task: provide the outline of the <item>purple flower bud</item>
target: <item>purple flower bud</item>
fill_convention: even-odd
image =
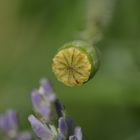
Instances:
[[[42,79],[40,83],[41,83],[41,88],[40,86],[39,91],[42,95],[43,93],[47,99],[48,100],[51,102],[55,100],[56,98],[53,90],[51,85],[49,81],[45,79]]]
[[[64,134],[62,135],[66,137],[67,136],[68,128],[65,120],[64,117],[60,117],[62,118],[59,118],[58,123],[58,128],[61,134]]]
[[[76,127],[75,130],[75,136],[76,136],[78,140],[82,140],[83,135],[82,137],[82,131],[80,127]]]
[[[31,134],[29,132],[25,132],[24,134],[24,132],[20,133],[18,129],[18,124],[19,126],[18,121],[17,113],[13,110],[8,110],[6,114],[4,115],[0,115],[0,127],[3,132],[4,135],[3,136],[7,138],[9,140],[31,140]]]
[[[18,130],[17,129],[18,124],[17,113],[16,112],[12,110],[8,110],[7,113],[8,120],[10,129]]]
[[[37,118],[32,115],[30,115],[28,119],[31,124],[32,127],[34,131],[38,137],[44,140],[44,139],[47,140],[53,140],[53,135],[51,131],[47,126],[47,125],[42,124]]]
[[[50,105],[48,101],[47,103],[47,100],[43,97],[45,96],[41,95],[37,90],[35,91],[33,91],[32,94],[32,103],[34,108],[36,112],[40,113],[43,117],[45,117],[46,120],[49,120],[50,110]]]
[[[56,111],[59,117],[64,117],[64,109],[62,105],[58,99],[55,100],[55,105]]]
[[[74,135],[69,137],[69,140],[82,140],[83,138],[82,131],[80,127],[76,127],[74,131]]]
[[[3,115],[1,115],[0,118],[0,128],[4,131],[6,132],[9,131],[9,124],[8,117]]]
[[[53,91],[52,87],[50,83],[47,79],[42,79],[40,82],[42,87],[43,87],[45,93],[48,94],[53,93]]]
[[[8,136],[13,138],[14,137],[16,136],[17,132],[18,121],[17,120],[17,116],[16,112],[15,112],[12,110],[8,110],[5,116],[3,115],[1,115],[0,120],[0,127]]]
[[[68,129],[68,134],[71,135],[74,133],[74,123],[73,118],[72,120],[69,116],[68,118],[67,116],[66,121]]]

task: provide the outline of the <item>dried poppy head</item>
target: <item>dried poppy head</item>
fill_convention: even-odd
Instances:
[[[59,49],[57,53],[54,57],[53,60],[52,69],[58,80],[62,82],[66,85],[71,86],[76,86],[81,85],[86,82],[93,77],[97,70],[99,65],[99,61],[96,48],[89,44],[83,41],[74,41],[64,45],[61,49]]]

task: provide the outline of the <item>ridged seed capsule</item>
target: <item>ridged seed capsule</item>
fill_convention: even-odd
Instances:
[[[89,44],[83,41],[74,41],[64,45],[61,49],[59,49],[57,53],[54,57],[53,60],[52,69],[57,79],[65,84],[65,85],[70,86],[77,86],[81,85],[86,82],[93,77],[97,70],[99,65],[99,61],[97,52],[96,48]]]

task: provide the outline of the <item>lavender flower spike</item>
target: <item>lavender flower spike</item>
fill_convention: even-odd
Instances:
[[[48,80],[44,80],[44,78],[39,89],[32,92],[32,102],[35,112],[39,113],[39,116],[37,117],[33,116],[35,115],[30,115],[28,119],[35,133],[40,140],[83,140],[83,137],[82,132],[80,127],[75,127],[73,121],[68,117],[67,117],[63,106],[58,99],[54,93],[54,92]]]
[[[9,110],[5,113],[7,114],[0,114],[0,131],[2,131],[3,137],[5,137],[9,140],[31,140],[31,135],[28,131],[24,132],[20,132],[18,126],[19,125],[18,120],[17,113],[13,110]]]

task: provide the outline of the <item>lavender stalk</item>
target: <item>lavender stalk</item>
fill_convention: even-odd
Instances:
[[[3,137],[4,140],[31,140],[32,138],[31,133],[28,131],[22,131],[22,133],[19,129],[19,123],[18,119],[17,114],[14,110],[10,109],[11,110],[7,110],[5,114],[0,114],[0,132],[2,133]]]
[[[30,115],[28,118],[29,121],[35,133],[40,140],[83,140],[83,137],[82,130],[79,126],[75,127],[74,124],[73,120],[66,115],[63,105],[61,104],[59,100],[56,96],[54,91],[53,90],[51,85],[48,80],[43,80],[42,79],[40,88],[38,90],[34,90],[31,95],[33,107],[36,113],[36,115]]]

